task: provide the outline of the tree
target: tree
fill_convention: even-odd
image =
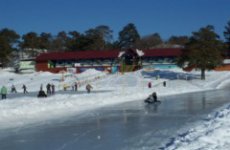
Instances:
[[[124,27],[122,31],[119,32],[119,45],[121,49],[126,48],[124,49],[131,48],[135,47],[137,42],[140,40],[140,36],[134,24],[132,23],[130,23]]]
[[[53,38],[51,46],[51,49],[57,51],[66,51],[68,49],[67,46],[68,37],[66,32],[64,31],[62,31],[58,33],[56,37]]]
[[[216,67],[222,63],[222,55],[221,51],[223,47],[223,43],[219,40],[219,36],[214,32],[214,27],[209,25],[203,28],[202,28],[197,32],[193,32],[193,34],[189,41],[186,45],[182,55],[179,59],[178,62],[178,66],[179,64],[182,68],[187,62],[188,66],[193,66],[201,70],[201,79],[205,80],[205,71],[208,69],[212,69]]]
[[[29,32],[29,33],[23,35],[22,37],[23,41],[21,42],[20,46],[24,51],[28,53],[29,57],[36,57],[38,53],[37,50],[38,48],[39,50],[39,35],[38,37],[37,33],[33,32]]]
[[[111,43],[113,39],[113,34],[112,36],[113,31],[109,28],[110,27],[105,25],[102,25],[98,26],[94,29],[97,30],[101,37],[103,37],[104,41],[110,43]]]
[[[7,63],[8,63],[10,54],[11,54],[11,49],[10,45],[7,41],[7,40],[0,36],[0,64],[1,62],[4,67]]]
[[[97,26],[95,29],[103,39],[105,43],[105,48],[104,49],[108,48],[110,44],[111,45],[113,41],[113,34],[112,36],[113,32],[108,26],[104,25],[99,25],[101,26]]]
[[[103,35],[99,32],[99,30],[94,29],[90,29],[85,32],[85,37],[88,42],[89,45],[87,47],[92,50],[103,50],[105,47],[105,43]]]
[[[41,36],[37,38],[39,38],[39,48],[42,49],[46,50],[50,50],[51,47],[52,35],[49,33],[42,32],[40,35]]]
[[[0,63],[2,63],[4,67],[7,63],[8,63],[11,55],[14,49],[15,51],[18,45],[20,36],[14,31],[6,28],[1,30],[0,31]]]
[[[74,50],[78,50],[79,48],[79,40],[81,36],[79,32],[75,31],[71,31],[67,34],[69,35],[66,42],[67,49],[73,51]]]
[[[137,47],[141,49],[149,49],[157,47],[163,43],[163,41],[158,33],[153,33],[155,34],[148,35],[142,38],[141,39],[138,43],[138,46]]]
[[[224,36],[226,40],[228,47],[227,56],[230,57],[230,20],[225,27]]]
[[[12,30],[5,28],[4,30],[3,28],[0,32],[0,36],[4,38],[9,44],[12,48],[16,45],[14,44],[18,44],[19,42],[19,40],[20,36],[13,30]]]
[[[189,37],[185,36],[171,36],[168,41],[168,44],[172,45],[185,46],[188,41],[189,41]]]

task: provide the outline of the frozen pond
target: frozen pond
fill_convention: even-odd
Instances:
[[[140,101],[126,103],[108,107],[104,107],[99,110],[89,111],[80,115],[49,122],[42,122],[39,124],[27,126],[23,128],[19,128],[0,131],[0,149],[19,150],[77,150],[124,150],[157,149],[170,141],[170,138],[187,129],[195,123],[203,118],[215,109],[220,107],[230,102],[229,99],[230,95],[229,90],[211,91],[207,92],[193,93],[160,98],[163,102],[159,105],[147,105]]]

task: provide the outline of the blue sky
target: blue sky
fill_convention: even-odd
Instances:
[[[93,28],[99,25],[108,25],[113,31],[113,33],[115,40],[118,36],[118,32],[122,30],[123,27],[129,23],[134,23],[138,31],[141,36],[147,35],[153,33],[159,33],[163,39],[166,39],[173,35],[190,35],[194,31],[209,24],[214,26],[217,33],[223,38],[223,34],[224,28],[230,20],[230,0],[1,0],[0,9],[0,29],[7,27],[14,30],[22,35],[31,31],[39,33],[44,32],[49,32],[55,35],[60,31],[66,31],[66,32],[75,30],[81,33],[91,28]]]

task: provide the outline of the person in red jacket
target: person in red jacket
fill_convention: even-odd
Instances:
[[[148,88],[151,88],[152,87],[152,83],[150,82],[148,82]]]

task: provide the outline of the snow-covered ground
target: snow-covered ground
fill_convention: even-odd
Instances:
[[[164,148],[166,150],[228,150],[230,146],[230,105],[226,106],[224,106],[224,107],[215,112],[197,125],[197,126],[191,129],[190,129],[184,133],[182,133],[177,137],[171,139],[173,140],[169,142],[171,143],[165,145],[169,145]]]
[[[204,81],[197,79],[187,81],[185,80],[177,80],[157,79],[154,77],[146,77],[142,75],[140,70],[133,73],[117,74],[109,75],[103,72],[99,72],[94,70],[88,70],[79,75],[63,74],[54,74],[46,72],[37,72],[30,74],[15,74],[5,70],[0,70],[0,86],[5,85],[10,92],[11,85],[15,85],[19,93],[22,93],[22,86],[23,84],[27,85],[29,93],[34,93],[34,96],[28,95],[14,96],[5,100],[0,100],[0,129],[23,126],[27,124],[39,122],[79,114],[85,111],[110,105],[131,101],[141,101],[154,91],[161,97],[168,95],[224,88],[230,85],[230,72],[215,72],[211,71],[206,73],[206,80]],[[230,138],[229,134],[230,130],[230,106],[225,106],[216,112],[216,114],[211,116],[203,123],[192,129],[182,137],[176,137],[172,144],[165,148],[170,150],[177,149],[182,149],[190,147],[189,149],[224,149],[230,145]],[[46,98],[37,98],[36,95],[42,84],[44,89],[47,83],[55,84],[56,91],[62,91]],[[81,85],[78,90],[78,92],[71,91],[71,85],[77,81]],[[93,87],[93,92],[89,94],[85,92],[85,87],[86,83],[90,83]],[[69,90],[63,93],[63,86],[70,86]],[[148,88],[148,82],[152,83],[153,88]],[[180,70],[170,70],[179,73],[184,73]],[[167,86],[163,87],[163,81],[166,81]],[[197,75],[201,72],[192,72],[193,74]]]

